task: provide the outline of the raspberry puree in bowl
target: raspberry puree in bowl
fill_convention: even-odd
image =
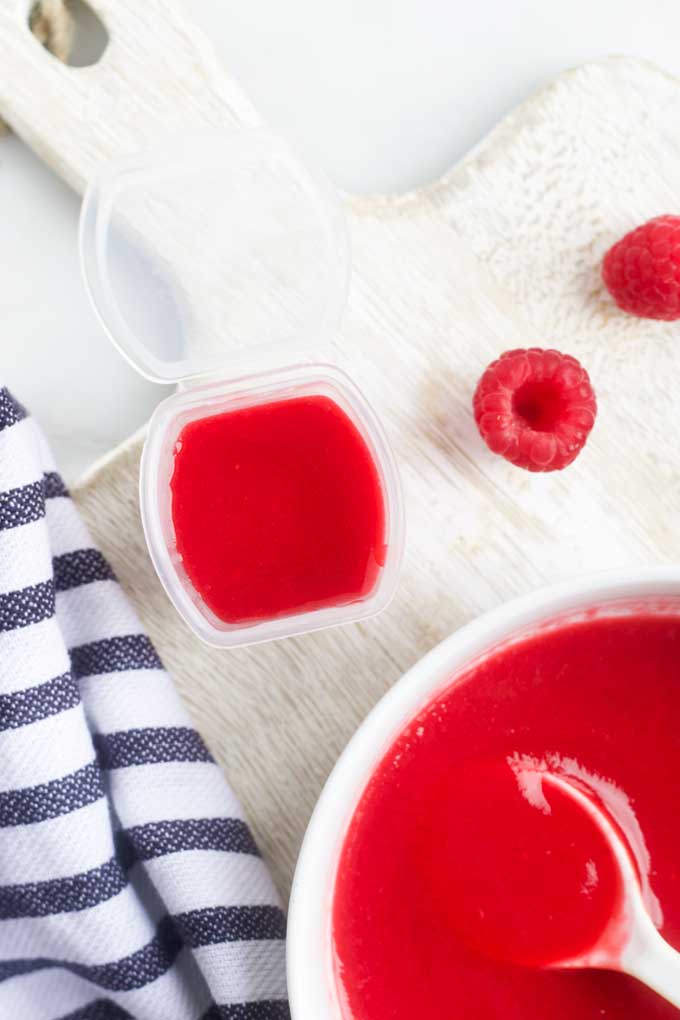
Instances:
[[[607,971],[547,969],[549,963],[588,950],[618,902],[622,891],[606,842],[553,791],[525,780],[545,772],[560,774],[590,792],[608,812],[628,844],[638,872],[647,909],[671,945],[680,949],[680,813],[677,809],[680,768],[680,617],[672,611],[599,614],[550,626],[502,646],[466,670],[420,712],[392,744],[369,781],[347,830],[337,867],[332,910],[334,973],[343,1020],[501,1020],[676,1020],[677,1010],[631,978]]]

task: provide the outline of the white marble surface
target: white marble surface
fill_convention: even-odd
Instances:
[[[680,7],[675,0],[558,0],[537,4],[532,0],[475,0],[327,0],[248,0],[185,0],[198,22],[211,34],[221,57],[274,128],[294,139],[343,188],[359,191],[397,191],[434,177],[457,159],[516,103],[565,67],[612,52],[641,55],[680,75]],[[77,200],[13,137],[0,139],[0,197],[3,213],[0,247],[3,323],[1,376],[42,419],[67,478],[72,479],[107,448],[141,424],[164,391],[136,377],[111,348],[89,308],[80,283],[76,252]]]

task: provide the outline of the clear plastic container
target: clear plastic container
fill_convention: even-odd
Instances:
[[[373,616],[388,604],[396,587],[403,546],[403,511],[398,470],[379,420],[350,377],[324,360],[344,312],[349,276],[348,245],[342,211],[332,190],[297,161],[283,142],[260,130],[241,129],[212,136],[199,136],[122,159],[103,168],[88,188],[81,215],[80,245],[83,274],[94,308],[115,345],[140,373],[153,381],[178,384],[178,391],[160,404],[150,423],[142,461],[140,487],[142,521],[153,564],[173,604],[200,638],[218,647],[250,644]],[[188,423],[246,407],[316,395],[329,398],[349,418],[367,446],[379,479],[384,507],[385,557],[372,589],[358,598],[234,624],[218,618],[190,579],[178,551],[174,528],[171,483],[178,437]]]

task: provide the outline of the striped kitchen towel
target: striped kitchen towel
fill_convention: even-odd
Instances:
[[[237,801],[186,714],[166,672],[102,555],[96,550],[54,467],[38,426],[4,388],[0,390],[0,1020],[281,1020],[285,1018],[284,917],[269,875],[258,853]]]

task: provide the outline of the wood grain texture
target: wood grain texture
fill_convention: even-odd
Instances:
[[[88,67],[65,66],[45,51],[29,29],[30,0],[0,0],[0,114],[22,138],[77,190],[82,191],[93,170],[104,161],[152,144],[156,139],[201,127],[225,127],[240,123],[258,123],[258,117],[237,84],[223,73],[208,39],[193,26],[176,0],[126,0],[95,0],[90,3],[108,30],[109,42],[100,62]]]
[[[136,437],[101,464],[76,488],[75,498],[165,659],[197,724],[242,799],[283,893],[287,891],[302,834],[317,795],[335,759],[360,720],[404,670],[440,639],[481,611],[538,585],[582,571],[628,564],[680,560],[680,541],[675,524],[680,484],[677,381],[680,377],[680,329],[677,325],[639,322],[617,313],[599,283],[598,260],[616,236],[647,216],[680,207],[680,83],[638,60],[610,60],[570,72],[507,118],[469,157],[431,187],[393,199],[347,200],[355,263],[349,307],[336,354],[383,416],[404,478],[408,533],[403,579],[393,606],[375,621],[254,648],[224,653],[205,648],[185,629],[162,592],[146,554],[137,507],[137,473],[142,437]],[[563,474],[532,476],[489,454],[477,434],[471,414],[471,393],[484,366],[504,349],[527,345],[557,346],[580,357],[590,371],[601,403],[598,421],[584,454]],[[96,145],[83,130],[74,151],[57,154],[59,133],[47,128],[30,99],[9,108],[6,95],[0,107],[71,181],[80,185],[96,158],[135,142],[137,107],[126,105],[96,133]],[[173,87],[172,102],[187,103],[204,122],[241,114],[231,86],[206,79],[192,64],[192,78]],[[141,47],[134,46],[140,103],[166,115],[166,96],[141,67]],[[128,4],[94,3],[111,28],[106,12]],[[171,44],[189,37],[174,23]],[[120,49],[115,66],[128,66]]]

